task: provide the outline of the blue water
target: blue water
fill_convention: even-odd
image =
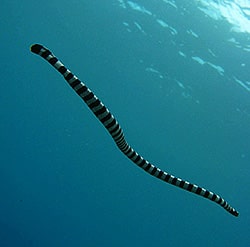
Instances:
[[[250,174],[249,170],[250,154],[250,52],[250,7],[247,1],[142,0],[78,1],[10,1],[2,0],[0,23],[1,30],[0,137],[1,142],[0,169],[1,192],[0,207],[0,246],[37,246],[99,246],[103,247],[152,246],[178,246],[203,247],[231,246],[250,247],[250,218],[249,214],[250,194]],[[220,194],[241,213],[237,219],[214,203],[157,180],[138,168],[119,151],[105,129],[58,73],[44,61],[30,52],[29,48],[32,43],[40,43],[46,46],[95,92],[116,117],[123,128],[128,142],[142,155],[154,164],[168,172]]]

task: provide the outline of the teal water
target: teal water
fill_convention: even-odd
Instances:
[[[0,171],[1,191],[0,246],[61,246],[145,246],[186,246],[199,247],[234,246],[245,247],[250,246],[249,187],[250,137],[250,80],[249,76],[250,62],[250,5],[245,1],[144,0],[126,1],[121,0],[97,1],[50,1],[46,3],[35,1],[3,1],[1,5],[1,68],[0,99],[1,108],[0,135],[1,140]],[[44,61],[30,52],[29,48],[32,43],[40,43],[52,50],[55,55],[95,92],[115,116],[123,128],[128,142],[145,158],[166,171],[218,193],[241,213],[236,219],[214,203],[157,180],[139,169],[118,150],[107,132],[58,73]]]

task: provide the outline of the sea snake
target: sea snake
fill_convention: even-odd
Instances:
[[[186,181],[176,177],[162,170],[155,166],[145,159],[134,150],[126,141],[121,127],[115,118],[106,107],[88,87],[73,74],[53,55],[51,51],[39,44],[35,44],[30,47],[32,52],[39,55],[50,63],[64,78],[73,89],[84,101],[90,109],[103,125],[107,130],[113,139],[120,150],[125,155],[133,162],[138,166],[151,175],[163,181],[208,199],[220,205],[231,214],[235,216],[239,216],[239,212],[229,205],[223,198],[216,194],[199,186]]]

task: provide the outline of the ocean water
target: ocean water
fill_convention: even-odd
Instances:
[[[93,247],[162,246],[181,246],[204,247],[231,246],[250,247],[250,218],[249,214],[250,194],[250,150],[250,3],[246,0],[217,1],[175,0],[148,0],[60,1],[54,0],[44,3],[37,1],[3,1],[1,2],[0,35],[1,47],[0,120],[0,180],[1,186],[0,213],[0,247],[89,246]],[[214,203],[158,180],[138,168],[118,150],[108,133],[58,73],[44,61],[30,52],[30,46],[34,43],[40,43],[52,50],[57,57],[94,91],[118,120],[124,131],[127,140],[136,151],[163,170],[213,191],[222,196],[241,213],[238,218],[234,217]]]

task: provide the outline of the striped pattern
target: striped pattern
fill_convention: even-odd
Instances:
[[[93,93],[90,89],[73,74],[47,49],[41,45],[36,44],[31,46],[31,51],[34,53],[39,55],[50,63],[54,68],[60,72],[68,83],[74,90],[84,101],[90,109],[100,121],[111,135],[119,149],[133,162],[138,166],[144,170],[151,175],[168,183],[183,189],[201,196],[210,200],[218,204],[234,216],[238,216],[240,214],[232,207],[222,198],[218,195],[203,188],[176,177],[163,171],[146,160],[135,151],[127,142],[124,137],[123,131],[121,127],[117,121],[114,117],[99,99]]]

